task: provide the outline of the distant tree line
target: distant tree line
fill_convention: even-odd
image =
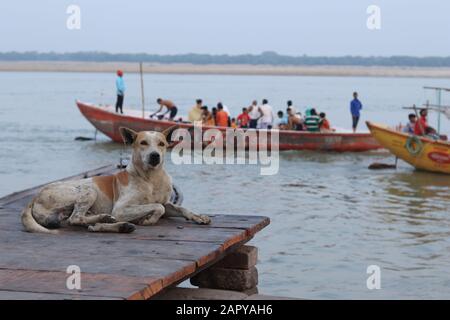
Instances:
[[[223,64],[279,65],[309,66],[307,65],[368,66],[433,67],[450,67],[450,56],[446,57],[434,57],[392,56],[388,57],[380,56],[372,56],[368,57],[358,56],[343,56],[337,57],[315,56],[292,56],[282,55],[270,51],[259,54],[224,55],[196,54],[190,53],[186,54],[168,55],[162,55],[141,53],[133,54],[128,53],[84,52],[63,53],[49,52],[44,53],[31,51],[29,52],[0,52],[0,61],[70,61],[105,62],[142,62],[167,64],[182,63],[186,63],[202,65],[209,64]]]

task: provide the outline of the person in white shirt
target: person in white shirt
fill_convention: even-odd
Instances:
[[[273,111],[272,107],[268,104],[268,100],[267,99],[263,99],[262,104],[259,108],[261,115],[259,119],[259,128],[262,129],[271,129],[273,124],[273,119],[274,119],[273,115]]]
[[[257,129],[258,120],[261,116],[261,114],[259,108],[257,104],[258,104],[256,100],[254,100],[251,105],[247,108],[249,117],[250,117],[249,128]]]
[[[277,117],[275,117],[274,122],[273,129],[276,129],[283,130],[287,128],[287,117],[285,117],[283,111],[279,110],[277,113]]]

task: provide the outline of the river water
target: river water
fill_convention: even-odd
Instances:
[[[184,193],[186,207],[202,213],[247,214],[270,216],[272,223],[251,241],[260,249],[258,268],[260,275],[260,293],[308,298],[345,299],[450,298],[450,180],[448,176],[414,171],[409,165],[401,163],[396,171],[369,171],[367,166],[374,161],[392,162],[393,158],[386,152],[376,152],[352,154],[332,154],[309,152],[285,152],[280,155],[280,171],[274,176],[261,176],[258,166],[228,165],[201,165],[177,166],[167,161],[168,170]],[[94,129],[80,114],[75,106],[75,99],[99,103],[112,103],[114,99],[114,75],[98,73],[0,73],[0,196],[110,163],[117,163],[123,148],[99,134],[97,141],[74,142],[76,136],[94,136]],[[202,97],[208,106],[223,101],[235,115],[253,99],[268,98],[275,110],[285,109],[285,100],[292,99],[299,110],[311,105],[327,113],[332,124],[344,128],[350,128],[348,105],[353,90],[359,91],[364,107],[362,121],[369,120],[395,125],[405,121],[407,113],[400,107],[421,103],[428,99],[434,104],[435,95],[421,90],[424,85],[449,86],[448,81],[440,79],[299,77],[267,76],[159,75],[145,75],[147,109],[154,109],[157,96],[174,100],[184,115],[197,97]],[[135,75],[125,75],[128,88],[125,104],[134,108],[140,105],[139,78]],[[378,265],[381,270],[381,290],[367,290],[368,265]],[[443,120],[443,132],[450,133],[449,121]],[[450,97],[444,97],[444,103],[449,104]],[[434,125],[436,120],[433,115],[429,121]],[[367,130],[361,121],[361,131]]]

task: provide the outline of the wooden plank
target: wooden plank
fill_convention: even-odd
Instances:
[[[133,239],[132,235],[124,235],[81,232],[78,234],[74,232],[67,232],[62,235],[57,235],[35,234],[23,232],[7,231],[2,231],[2,241],[1,246],[2,250],[17,250],[18,246],[23,250],[36,250],[41,251],[52,250],[48,253],[58,252],[64,256],[68,256],[71,253],[80,253],[110,255],[112,256],[117,254],[126,255],[131,257],[144,255],[148,257],[194,261],[199,257],[203,256],[217,250],[221,250],[222,246],[222,242],[191,242],[159,240],[145,240]],[[0,262],[2,258],[0,255]]]
[[[245,221],[242,220],[242,216],[226,215],[221,216],[217,215],[212,217],[213,221],[210,226],[199,225],[183,220],[185,219],[165,218],[161,219],[156,226],[146,227],[139,226],[135,232],[130,235],[114,235],[114,238],[130,238],[144,240],[159,240],[190,241],[201,242],[205,241],[212,242],[223,242],[224,248],[228,248],[235,243],[243,240],[247,237],[251,237],[258,231],[270,223],[268,218],[253,216],[247,216]],[[23,230],[20,220],[20,214],[10,209],[0,209],[0,230],[20,231]],[[85,228],[72,228],[72,230],[64,229],[59,230],[62,232],[77,232],[79,235],[88,233]]]
[[[132,276],[154,275],[159,275],[172,272],[188,266],[190,271],[201,265],[197,261],[203,259],[207,261],[213,260],[220,255],[221,251],[220,243],[197,243],[176,245],[172,242],[146,242],[129,240],[125,245],[114,243],[109,244],[80,242],[76,243],[63,241],[59,246],[49,242],[40,240],[33,242],[18,242],[1,245],[0,267],[35,268],[45,270],[50,267],[57,270],[64,270],[68,266],[74,264],[78,265],[88,272],[112,273],[117,272]],[[130,264],[131,261],[140,261],[137,265]],[[198,255],[194,254],[197,250]]]
[[[130,259],[140,259],[140,266],[147,267],[155,272],[159,270],[169,274],[163,277],[164,285],[168,285],[186,277],[187,273],[193,273],[195,269],[203,266],[222,257],[227,249],[236,244],[248,241],[246,230],[232,229],[210,228],[206,226],[201,226],[194,228],[184,227],[180,229],[180,223],[188,225],[190,223],[182,221],[173,221],[165,226],[139,227],[136,233],[127,235],[123,234],[102,234],[90,233],[84,230],[78,231],[67,231],[61,230],[61,236],[51,236],[39,234],[33,234],[17,231],[3,231],[1,236],[4,240],[1,246],[3,254],[0,258],[0,267],[15,267],[28,268],[38,266],[48,271],[49,261],[59,264],[51,270],[61,270],[71,264],[76,260],[77,264],[84,263],[83,268],[91,272],[121,272],[110,267],[105,270],[100,269],[110,258],[112,263],[119,262],[121,258]],[[166,260],[182,260],[192,262],[196,265],[181,266],[178,262],[176,269],[171,272]],[[38,257],[33,259],[33,265],[22,264],[21,258],[25,255],[33,256],[38,252]],[[122,272],[137,272],[129,274],[142,276],[147,271],[143,270],[128,270]],[[142,256],[152,259],[152,265],[148,265],[143,261]],[[98,264],[95,258],[99,253],[103,257]],[[16,256],[14,252],[19,247],[23,248]],[[167,229],[167,237],[161,236]],[[101,253],[98,252],[97,248],[101,248]],[[120,258],[116,253],[120,251]],[[158,272],[155,276],[162,276]],[[126,264],[125,260],[122,264]]]
[[[220,228],[241,229],[247,231],[247,236],[252,236],[270,224],[270,219],[264,216],[248,215],[233,215],[225,214],[221,215],[209,214],[213,222],[209,225],[205,227],[210,228]],[[174,220],[182,221],[177,219],[160,219],[159,225],[164,226],[169,225]],[[186,227],[199,228],[204,228],[205,226],[193,224],[187,224]]]
[[[46,293],[29,292],[19,291],[10,291],[0,290],[0,300],[123,300],[120,298],[114,298],[99,296],[94,296],[74,294],[70,294]]]
[[[247,235],[245,229],[235,228],[222,228],[206,226],[199,226],[195,229],[185,229],[194,226],[194,222],[188,222],[183,219],[164,218],[154,226],[138,226],[136,231],[131,234],[127,235],[120,234],[114,235],[114,238],[130,238],[138,240],[156,240],[179,241],[208,242],[224,242],[225,248],[229,247],[237,241],[243,240]],[[20,232],[24,230],[20,220],[20,213],[14,211],[10,209],[0,209],[0,230]],[[74,232],[81,236],[81,234],[91,234],[87,232],[86,228],[80,228],[70,228],[60,229],[60,233],[64,233]]]
[[[134,295],[138,292],[144,291],[148,288],[154,288],[157,293],[163,287],[158,278],[133,277],[120,275],[102,274],[95,274],[84,272],[81,273],[81,290],[69,290],[66,285],[68,274],[64,272],[11,269],[0,269],[0,290],[19,291],[39,293],[48,293],[69,295],[76,294],[82,296],[95,296],[109,298],[118,298],[125,299]],[[151,291],[151,296],[155,293]]]
[[[70,265],[74,264],[78,265],[83,273],[95,273],[133,277],[153,277],[162,281],[160,286],[156,284],[156,287],[150,287],[150,291],[146,288],[140,291],[145,296],[150,296],[171,285],[182,281],[188,278],[192,275],[208,262],[212,262],[222,257],[218,256],[213,259],[207,260],[202,264],[194,262],[175,260],[161,259],[150,257],[123,255],[119,252],[113,255],[102,253],[97,256],[95,252],[91,254],[76,252],[64,252],[56,251],[51,248],[47,249],[44,247],[40,250],[36,248],[24,248],[20,250],[11,250],[11,248],[5,249],[2,245],[2,255],[0,258],[0,268],[38,270],[62,272]],[[0,289],[8,289],[8,287],[1,287]]]
[[[79,266],[82,272],[92,273],[119,274],[127,276],[144,277],[157,277],[161,279],[165,279],[165,284],[170,284],[186,274],[194,272],[196,268],[196,263],[184,260],[166,259],[143,257],[140,258],[127,256],[121,256],[117,254],[113,256],[80,254],[76,256],[59,258],[55,255],[48,254],[48,251],[31,254],[31,250],[26,250],[22,253],[9,251],[5,251],[5,257],[0,260],[0,268],[9,269],[15,268],[29,270],[56,271],[66,272],[68,266],[75,265]],[[28,260],[23,258],[29,256]]]
[[[139,226],[135,232],[130,236],[134,239],[139,240],[156,240],[194,242],[221,242],[225,249],[237,242],[244,240],[246,238],[246,234],[245,230],[226,228],[199,228],[197,232],[192,232],[192,230],[183,228],[179,228],[180,226],[177,222],[166,226],[159,225],[148,227],[143,227]],[[188,222],[183,224],[189,224]]]
[[[172,239],[163,239],[158,236],[163,230],[159,229],[155,234],[151,227],[139,227],[137,231],[142,230],[141,234],[134,235],[114,234],[93,234],[86,231],[72,232],[63,232],[58,236],[39,235],[26,233],[21,231],[1,231],[6,238],[0,246],[5,254],[8,249],[14,250],[19,246],[32,252],[36,250],[41,251],[40,247],[53,248],[60,252],[61,258],[70,254],[78,255],[87,250],[94,253],[101,244],[101,254],[114,256],[118,248],[123,254],[132,257],[143,255],[156,258],[196,261],[197,268],[217,258],[226,250],[235,244],[248,241],[245,230],[229,229],[214,229],[221,231],[217,232],[210,229],[194,229],[202,232],[193,234],[189,228],[184,229],[172,228],[169,233]],[[195,237],[200,239],[194,242]]]
[[[7,269],[19,269],[39,271],[46,271],[59,272],[64,274],[68,266],[72,265],[76,265],[80,267],[82,274],[102,274],[112,276],[120,275],[122,277],[143,278],[147,279],[152,278],[156,281],[147,284],[147,287],[142,286],[142,294],[145,296],[154,294],[178,281],[187,277],[196,270],[196,266],[195,262],[176,260],[172,260],[144,257],[139,257],[121,256],[120,253],[112,256],[106,255],[100,255],[81,253],[76,253],[71,257],[59,257],[59,251],[49,255],[50,250],[43,250],[33,254],[31,250],[22,250],[22,252],[8,250],[4,250],[0,259],[0,268]],[[56,281],[60,287],[61,282],[54,278],[48,281]],[[8,289],[8,287],[3,287],[0,289]],[[33,282],[28,283],[32,286]]]
[[[81,267],[82,272],[97,273],[135,277],[153,277],[161,280],[161,286],[156,288],[144,288],[134,294],[131,298],[147,298],[166,287],[188,278],[203,267],[223,257],[226,252],[221,243],[180,242],[161,240],[154,240],[114,239],[114,235],[99,235],[108,238],[103,240],[96,233],[91,245],[90,241],[81,241],[77,235],[51,236],[21,232],[19,239],[15,238],[11,231],[2,232],[3,242],[1,246],[0,267],[12,269],[22,269],[56,271],[62,272],[70,265],[75,264]]]
[[[2,233],[6,240],[1,244],[0,268],[13,268],[60,271],[65,270],[69,265],[76,264],[85,272],[98,273],[122,274],[130,276],[153,276],[162,279],[164,287],[187,278],[199,268],[213,261],[220,259],[225,253],[226,248],[219,242],[178,242],[162,240],[143,240],[125,239],[124,235],[96,234],[87,233],[81,236],[74,233],[61,236],[53,236],[24,233],[18,236],[16,232],[7,231]],[[138,261],[138,264],[130,266],[130,261]]]

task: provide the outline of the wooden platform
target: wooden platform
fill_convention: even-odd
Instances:
[[[20,213],[40,187],[35,187],[0,199],[0,299],[147,299],[167,288],[175,285],[187,279],[221,259],[227,254],[250,240],[255,234],[269,224],[269,218],[259,216],[211,215],[213,222],[210,226],[201,226],[179,219],[168,218],[160,220],[157,226],[140,227],[132,234],[106,234],[90,233],[83,229],[65,229],[59,236],[24,233],[20,220]],[[65,282],[69,276],[66,271],[69,265],[78,265],[81,270],[81,290],[68,290]],[[102,168],[69,178],[71,179],[111,173],[116,170],[113,166]]]

